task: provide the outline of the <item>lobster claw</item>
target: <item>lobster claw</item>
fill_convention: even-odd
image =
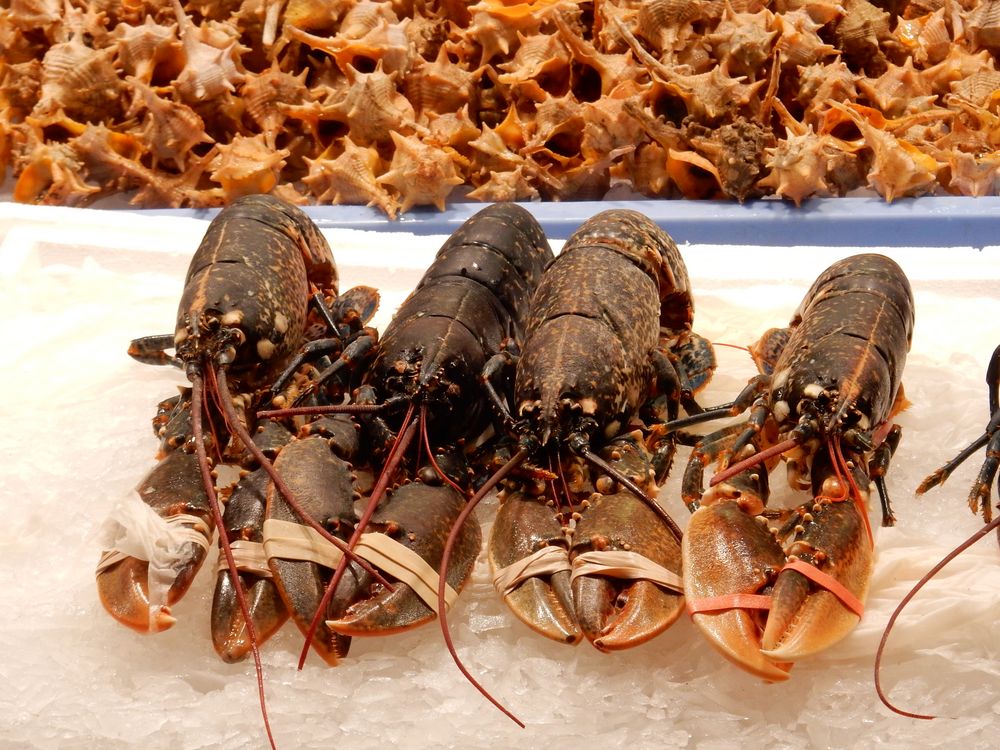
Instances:
[[[387,635],[412,629],[435,619],[437,602],[437,570],[440,565],[449,531],[465,505],[465,498],[449,486],[411,482],[389,493],[387,500],[372,516],[371,526],[383,532],[362,534],[359,547],[373,547],[388,558],[388,564],[380,564],[376,558],[366,555],[371,562],[398,579],[391,591],[383,587],[375,587],[375,594],[356,600],[341,617],[327,621],[327,626],[339,634],[349,636]],[[470,517],[463,527],[446,576],[448,584],[457,592],[470,578],[481,544],[482,536],[478,522]],[[413,572],[417,575],[408,583],[409,574]]]
[[[570,554],[574,567],[572,588],[578,622],[585,637],[600,651],[615,651],[640,645],[666,630],[677,620],[683,610],[683,594],[668,585],[680,586],[681,553],[679,541],[648,505],[626,491],[611,495],[598,495],[583,513],[575,528]],[[593,568],[581,567],[583,561],[590,562]],[[642,571],[647,565],[650,572]]]
[[[263,550],[263,526],[268,476],[262,468],[242,479],[228,501],[223,519],[239,572],[240,585],[244,588],[248,608],[258,644],[263,643],[281,627],[288,618],[289,614],[272,579]],[[245,658],[252,648],[250,636],[222,550],[211,612],[211,628],[214,647],[221,658],[229,664]]]
[[[762,653],[771,660],[790,661],[822,651],[843,638],[857,625],[867,593],[873,565],[872,548],[861,513],[854,502],[819,502],[808,509],[798,508],[800,519],[796,535],[788,549],[788,562],[778,576],[773,588],[771,608],[762,638]]]
[[[132,494],[113,511],[103,530],[104,551],[96,573],[98,592],[105,609],[119,622],[139,632],[159,632],[172,626],[175,621],[169,610],[186,592],[204,560],[214,529],[209,502],[202,482],[197,456],[178,450],[169,453],[141,480]]]
[[[578,644],[584,635],[577,620],[570,577],[570,568],[564,529],[552,507],[543,500],[516,491],[506,494],[497,512],[489,540],[488,553],[495,584],[512,612],[534,631],[550,639],[572,645]],[[538,561],[547,557],[549,564],[532,572],[522,568],[530,560]],[[524,575],[511,575],[520,568]]]

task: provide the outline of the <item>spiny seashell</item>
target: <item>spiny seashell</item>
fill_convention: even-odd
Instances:
[[[29,122],[15,128],[15,165],[18,176],[11,193],[15,201],[23,203],[44,203],[55,202],[66,205],[79,205],[85,203],[95,194],[100,192],[100,187],[86,183],[83,178],[83,164],[71,147],[63,142],[45,143],[41,129]]]
[[[580,109],[580,115],[585,123],[579,151],[586,161],[596,161],[601,155],[609,153],[622,144],[638,144],[642,141],[643,130],[639,122],[627,113],[625,106],[628,97],[617,98],[609,95],[594,102],[583,103]]]
[[[50,42],[67,41],[68,37],[57,39],[55,30],[62,24],[64,5],[63,0],[10,0],[8,8],[6,12],[7,18],[12,27],[23,32],[40,30],[49,38]]]
[[[337,34],[347,39],[360,39],[383,23],[396,23],[400,20],[390,2],[377,2],[370,0],[361,0],[348,9],[344,15]]]
[[[561,97],[550,96],[536,106],[535,114],[526,132],[527,136],[526,145],[530,148],[541,146],[565,134],[574,140],[574,145],[566,149],[560,149],[561,153],[571,156],[579,153],[579,141],[582,136],[584,123],[582,105],[570,91]]]
[[[837,53],[837,49],[823,40],[818,33],[821,25],[815,22],[805,10],[799,10],[776,16],[775,25],[780,33],[776,46],[780,53],[783,66],[806,66],[814,64]]]
[[[290,27],[285,35],[332,56],[341,70],[346,73],[347,67],[369,71],[378,63],[386,73],[404,73],[408,71],[417,56],[406,30],[410,19],[391,24],[383,19],[372,29],[362,37],[357,39],[345,34],[340,34],[332,38],[321,37]]]
[[[98,4],[93,2],[84,3],[82,7],[73,5],[69,0],[65,0],[62,22],[59,27],[54,41],[68,41],[73,37],[79,37],[86,40],[87,44],[96,48],[102,48],[107,46],[111,32],[108,26],[108,16]]]
[[[436,113],[429,114],[427,118],[428,133],[424,138],[426,144],[462,150],[473,140],[480,136],[481,130],[472,120],[469,114],[469,107],[466,105],[454,112]]]
[[[728,115],[734,115],[738,109],[749,104],[759,91],[767,82],[763,80],[748,84],[744,83],[746,76],[730,77],[725,65],[719,65],[710,72],[691,76],[671,73],[665,84],[666,89],[675,93],[683,100],[688,113],[692,115],[700,122],[710,122]]]
[[[681,0],[650,0],[639,4],[636,20],[635,32],[653,46],[662,57],[674,50],[679,40],[691,32],[693,21],[702,18],[702,4]]]
[[[889,14],[866,0],[843,0],[845,13],[833,26],[833,33],[838,48],[849,63],[861,67],[872,61],[877,61],[883,56],[880,50],[881,41],[890,38],[889,21]]]
[[[349,4],[339,0],[289,0],[284,8],[282,23],[291,26],[311,32],[324,32],[331,31],[335,28],[339,18],[349,10]]]
[[[564,7],[569,7],[573,5],[573,0],[526,0],[522,2],[507,2],[507,0],[483,0],[469,7],[469,13],[481,12],[494,16],[507,25],[512,27],[525,34],[534,34],[539,32],[543,23],[554,16],[557,11]]]
[[[411,132],[415,127],[415,115],[412,105],[397,89],[394,76],[385,74],[379,65],[372,73],[360,73],[349,66],[347,76],[350,86],[343,98],[330,108],[331,112],[336,113],[349,125],[352,138],[360,145],[388,142],[390,135],[398,132]]]
[[[562,95],[568,90],[570,66],[572,58],[568,49],[558,34],[525,36],[518,32],[519,48],[510,62],[500,64],[498,68],[506,72],[497,79],[505,85],[516,87],[529,83],[535,83],[525,92],[534,97],[543,97],[547,94]]]
[[[595,200],[605,196],[610,186],[611,168],[615,162],[634,151],[634,144],[628,144],[615,149],[598,160],[579,159],[574,161],[571,166],[560,170],[556,175],[560,184],[556,189],[551,191],[551,197],[561,200],[575,198],[587,200]]]
[[[937,172],[943,165],[913,144],[898,138],[886,130],[877,127],[852,107],[836,104],[836,108],[842,110],[851,117],[864,137],[864,146],[873,152],[873,162],[868,175],[868,184],[889,203],[898,197],[917,195],[931,191],[936,183]]]
[[[378,184],[392,187],[400,197],[400,211],[405,212],[415,205],[434,205],[440,210],[444,210],[445,201],[454,187],[465,182],[455,169],[455,163],[448,152],[425,144],[415,136],[403,136],[392,130],[391,135],[395,148],[389,170],[377,179]]]
[[[164,81],[173,80],[184,67],[184,48],[178,37],[176,24],[166,25],[157,24],[151,16],[146,16],[143,24],[135,26],[122,23],[117,26],[114,33],[117,49],[117,59],[126,73],[145,83],[149,83],[155,78]]]
[[[707,40],[712,46],[717,60],[726,64],[729,70],[737,74],[746,75],[753,81],[764,64],[771,56],[778,31],[773,28],[774,16],[769,10],[764,9],[752,14],[748,13],[736,13],[727,8],[727,12],[723,16],[714,33],[707,36]]]
[[[738,116],[714,130],[689,128],[689,142],[700,153],[708,157],[716,168],[721,186],[726,195],[742,202],[752,195],[764,169],[762,160],[765,149],[774,144],[774,135],[754,120]]]
[[[997,151],[1000,147],[1000,116],[983,106],[975,105],[957,96],[948,96],[947,101],[950,111],[954,112],[954,117],[950,120],[948,131],[934,142],[936,146],[946,151],[959,151],[980,154]]]
[[[198,208],[210,208],[224,205],[225,199],[223,191],[218,188],[204,189],[199,187],[204,173],[215,156],[214,150],[192,163],[181,175],[166,174],[147,169],[137,162],[120,161],[120,167],[128,173],[131,179],[138,187],[132,203],[136,205],[156,205],[174,207],[188,206]]]
[[[934,12],[912,19],[899,19],[894,32],[895,37],[918,65],[922,66],[938,63],[946,57],[953,41],[945,20],[945,9],[941,8]]]
[[[768,149],[766,167],[770,170],[769,174],[758,183],[759,187],[771,188],[775,195],[794,201],[797,207],[807,197],[832,195],[830,189],[825,180],[827,156],[824,152],[831,140],[829,136],[817,136],[810,127],[802,134],[790,135],[775,146]]]
[[[844,102],[856,100],[858,95],[856,83],[859,76],[850,70],[846,64],[839,59],[827,64],[816,64],[799,68],[799,89],[794,99],[804,107],[804,122],[814,125],[818,124],[829,100]]]
[[[912,59],[908,58],[903,66],[890,65],[884,74],[875,79],[860,77],[857,82],[858,89],[864,93],[870,101],[888,117],[898,117],[904,114],[925,110],[932,106],[937,97],[933,94],[930,86],[919,72],[914,69]]]
[[[376,181],[376,172],[380,167],[380,159],[376,148],[359,146],[348,137],[340,139],[341,153],[333,159],[328,156],[329,150],[314,160],[306,159],[310,171],[303,181],[320,202],[359,204],[379,207],[391,219],[395,219],[400,204]]]
[[[246,106],[246,113],[258,126],[273,146],[288,116],[285,107],[300,105],[311,100],[312,96],[305,83],[308,71],[304,70],[296,76],[283,72],[275,61],[270,68],[258,74],[247,73],[240,90],[240,95]]]
[[[948,164],[951,176],[948,182],[948,186],[950,190],[961,195],[976,197],[999,194],[1000,188],[1000,157],[996,153],[977,156],[967,153],[955,151],[948,154]]]
[[[572,56],[572,60],[575,66],[585,66],[596,73],[600,83],[599,91],[589,89],[597,87],[586,86],[586,77],[583,82],[571,86],[581,98],[590,101],[596,100],[600,96],[606,96],[623,81],[635,79],[641,72],[630,51],[620,54],[605,54],[577,34],[560,16],[556,15],[554,19],[559,35]]]
[[[951,84],[951,91],[957,96],[975,105],[983,106],[1000,98],[1000,72],[992,69],[984,69],[975,72],[968,76]]]
[[[657,142],[643,143],[635,152],[633,158],[633,165],[630,171],[630,177],[634,190],[646,196],[655,197],[665,195],[670,184],[670,178],[667,172],[667,150]]]
[[[267,144],[262,134],[251,137],[235,135],[228,144],[216,145],[217,153],[210,165],[212,180],[221,185],[227,202],[242,196],[257,193],[268,193],[277,184],[280,171],[290,153],[287,149],[276,150]]]
[[[206,25],[196,26],[184,12],[178,0],[172,0],[186,59],[184,67],[173,82],[174,89],[190,103],[223,96],[234,91],[237,84],[243,81],[244,77],[239,60],[239,55],[242,48],[238,41]]]
[[[995,70],[994,58],[987,50],[981,50],[976,53],[972,53],[960,46],[952,46],[944,60],[937,64],[927,68],[923,72],[924,79],[930,86],[933,93],[944,94],[951,92],[953,85],[980,72],[988,73]]]
[[[771,4],[771,10],[778,15],[798,10],[805,10],[813,21],[821,25],[825,25],[844,15],[845,10],[840,0],[774,0]]]
[[[202,118],[188,106],[162,97],[152,88],[136,79],[130,79],[133,92],[133,100],[126,117],[134,117],[145,111],[141,126],[135,130],[148,146],[154,168],[161,163],[167,163],[182,171],[192,148],[202,143],[210,143],[214,140],[207,135]]]
[[[403,84],[403,92],[418,115],[441,114],[455,111],[469,103],[471,88],[477,75],[452,63],[445,48],[441,47],[436,59],[432,62],[418,58],[414,67],[406,74]]]
[[[717,169],[711,161],[696,152],[688,150],[680,151],[668,148],[667,169],[668,175],[683,197],[694,199],[708,199],[721,198],[723,194],[722,181]]]
[[[26,62],[10,64],[0,63],[0,109],[5,119],[12,123],[21,122],[30,112],[40,96],[43,68],[41,62],[37,60],[31,60]]]
[[[42,61],[43,68],[40,99],[33,112],[41,117],[62,108],[71,118],[86,122],[97,122],[106,117],[117,118],[121,113],[121,98],[124,91],[124,86],[113,66],[112,61],[115,53],[113,49],[94,50],[89,47],[77,36],[68,42],[52,45]]]
[[[467,194],[468,199],[490,202],[499,202],[537,200],[541,197],[538,190],[532,183],[532,179],[525,173],[528,168],[525,164],[519,164],[509,171],[488,171],[486,180]]]
[[[965,22],[966,36],[972,45],[974,49],[990,49],[995,51],[1000,49],[1000,0],[981,0],[968,15]]]

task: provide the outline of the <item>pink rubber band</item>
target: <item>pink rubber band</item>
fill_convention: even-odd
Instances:
[[[801,560],[797,559],[787,562],[782,570],[793,570],[805,576],[818,585],[832,593],[844,606],[860,618],[864,613],[864,604],[836,579],[812,565]]]

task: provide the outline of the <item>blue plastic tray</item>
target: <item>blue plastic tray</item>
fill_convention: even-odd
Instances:
[[[909,247],[930,246],[984,247],[1000,244],[1000,198],[928,197],[898,200],[890,205],[875,197],[820,199],[805,202],[801,207],[779,200],[750,201],[742,205],[728,202],[664,200],[557,202],[524,204],[539,220],[551,239],[564,239],[586,219],[600,211],[613,208],[631,208],[643,212],[665,228],[678,242],[786,246],[804,245]],[[484,205],[479,203],[456,203],[443,212],[420,207],[391,222],[377,209],[357,206],[306,207],[306,211],[323,228],[339,227],[365,230],[409,232],[416,234],[449,234]],[[172,214],[209,218],[216,210],[180,210],[144,210],[148,214]]]

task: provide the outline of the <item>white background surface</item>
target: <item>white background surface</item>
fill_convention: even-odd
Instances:
[[[887,480],[900,524],[878,532],[876,569],[864,622],[838,647],[796,666],[786,684],[768,685],[738,671],[709,648],[686,618],[650,644],[615,656],[547,642],[514,620],[491,589],[484,557],[450,618],[461,655],[486,686],[528,724],[521,731],[479,697],[453,667],[435,625],[397,637],[356,641],[342,666],[329,670],[314,657],[296,673],[299,635],[290,624],[263,649],[268,705],[279,748],[500,747],[523,743],[554,750],[579,746],[711,748],[748,747],[995,747],[1000,709],[1000,559],[995,538],[986,539],[945,570],[900,618],[886,656],[883,680],[900,706],[947,717],[923,723],[892,715],[878,703],[872,684],[872,657],[888,613],[921,574],[980,525],[964,500],[981,458],[971,459],[943,488],[917,499],[912,492],[921,479],[980,433],[988,418],[984,374],[987,358],[1000,339],[1000,248],[886,250],[907,270],[916,292],[917,329],[903,382],[913,406],[900,419],[905,435]],[[156,443],[148,425],[158,402],[184,380],[178,371],[140,366],[125,355],[129,339],[172,330],[184,272],[206,224],[198,221],[0,204],[0,370],[3,374],[0,564],[0,748],[264,747],[252,664],[224,665],[213,652],[208,631],[212,576],[204,569],[186,599],[173,609],[178,625],[162,635],[140,636],[111,621],[97,599],[92,572],[100,551],[94,537],[108,510],[152,466]],[[682,246],[696,292],[696,330],[713,340],[746,345],[768,327],[784,325],[812,280],[832,261],[851,253],[842,249]],[[382,289],[381,328],[443,240],[345,232],[329,232],[345,288],[361,282]],[[728,400],[753,372],[745,353],[720,348],[720,371],[702,403]],[[684,450],[660,498],[683,526],[687,515],[676,498]],[[487,532],[493,501],[478,510]],[[791,497],[777,475],[774,493]]]

